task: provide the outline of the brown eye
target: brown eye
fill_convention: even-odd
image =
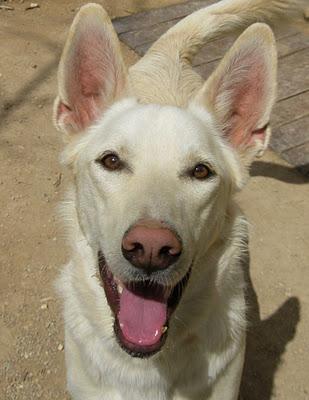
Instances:
[[[113,171],[120,170],[123,166],[123,164],[117,154],[106,154],[102,159],[98,160],[103,167],[108,170]]]
[[[193,170],[193,177],[201,180],[206,179],[211,176],[212,173],[210,169],[206,165],[202,164],[199,164],[195,166]]]

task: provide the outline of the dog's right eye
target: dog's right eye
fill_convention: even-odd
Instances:
[[[111,153],[110,153],[97,160],[97,162],[101,164],[104,168],[110,171],[116,171],[122,169],[124,165],[123,163],[117,154]]]
[[[205,180],[212,176],[213,174],[213,173],[209,167],[207,165],[203,164],[197,164],[192,171],[192,176],[197,179],[200,180]]]

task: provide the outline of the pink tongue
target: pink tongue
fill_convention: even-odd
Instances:
[[[124,287],[120,299],[120,310],[118,316],[120,327],[125,339],[134,344],[142,346],[148,346],[157,343],[160,339],[162,334],[162,330],[167,318],[167,304],[153,299],[149,299],[138,296]]]

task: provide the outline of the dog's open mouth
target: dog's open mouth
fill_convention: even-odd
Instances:
[[[148,357],[159,351],[164,343],[167,335],[169,319],[179,302],[190,275],[191,268],[180,282],[173,287],[167,287],[148,281],[123,283],[113,275],[108,266],[102,253],[100,251],[98,257],[99,270],[107,300],[115,316],[114,329],[117,339],[121,347],[133,357]]]

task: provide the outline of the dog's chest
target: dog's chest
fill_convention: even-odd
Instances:
[[[209,377],[210,370],[207,355],[192,351],[192,339],[188,345],[184,345],[177,353],[172,356],[165,355],[155,362],[148,360],[135,360],[127,365],[119,358],[119,367],[111,373],[108,365],[101,371],[102,375],[101,381],[105,382],[108,387],[112,387],[115,391],[115,399],[120,400],[126,399],[145,400],[145,393],[147,393],[147,400],[177,400],[190,398],[195,393],[207,392],[207,391],[213,380]],[[103,386],[102,392],[105,390]]]

